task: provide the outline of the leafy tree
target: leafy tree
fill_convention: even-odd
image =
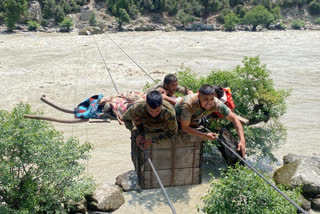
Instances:
[[[273,214],[296,213],[296,208],[291,204],[267,183],[250,169],[243,166],[236,165],[236,168],[228,168],[227,173],[222,173],[222,177],[217,181],[211,181],[208,195],[203,197],[204,205],[202,209],[203,212],[209,214],[236,213],[255,214],[259,213],[268,214]],[[298,203],[301,192],[300,188],[290,189],[283,186],[278,187],[289,197]]]
[[[4,5],[5,12],[6,16],[5,17],[5,21],[7,26],[7,30],[10,31],[11,31],[16,28],[15,27],[16,22],[19,20],[20,16],[26,13],[27,9],[27,1],[25,0],[5,0]]]
[[[65,15],[64,11],[62,7],[58,6],[56,10],[55,21],[58,22],[58,23],[63,21],[65,17]]]
[[[59,4],[60,6],[63,10],[65,14],[66,14],[70,13],[72,8],[71,8],[69,3],[65,0],[61,0]]]
[[[260,25],[269,25],[273,19],[273,15],[262,5],[258,5],[248,12],[246,14],[244,17],[244,20],[246,24],[251,24],[253,27],[253,31],[255,31],[257,26]]]
[[[57,131],[48,122],[37,120],[32,120],[24,118],[23,114],[33,114],[30,109],[29,105],[20,103],[10,112],[0,110],[0,213],[67,213],[60,204],[67,206],[70,201],[78,202],[83,199],[85,194],[91,194],[94,189],[94,185],[91,179],[85,178],[84,173],[85,167],[83,162],[89,158],[88,153],[91,148],[91,144],[87,143],[80,145],[79,140],[75,138],[71,138],[65,141],[62,133]]]
[[[315,24],[316,24],[320,25],[320,18],[319,16],[316,20],[315,18]]]
[[[227,71],[212,71],[208,76],[197,78],[189,68],[183,68],[177,75],[180,84],[189,88],[196,92],[202,84],[221,85],[224,87],[230,87],[232,90],[233,99],[236,105],[235,113],[249,119],[249,125],[244,127],[244,132],[246,140],[246,145],[248,149],[247,154],[249,155],[256,154],[260,157],[268,157],[272,160],[276,160],[272,152],[286,139],[286,130],[283,125],[279,120],[280,116],[286,112],[286,105],[285,100],[289,93],[288,91],[274,89],[273,81],[269,78],[270,72],[265,65],[261,65],[258,57],[245,57],[243,61],[243,66],[236,66],[235,70]],[[222,126],[230,129],[236,137],[236,133],[232,124],[225,120],[213,120],[210,126],[211,130],[215,132]]]
[[[233,31],[235,30],[235,26],[238,24],[239,20],[239,19],[236,14],[232,12],[233,13],[228,14],[224,19],[224,27],[226,31]]]
[[[52,18],[54,18],[56,14],[56,5],[55,0],[44,0],[43,5],[43,18],[47,19]]]
[[[127,13],[125,9],[121,8],[119,10],[119,19],[118,17],[119,28],[121,28],[123,23],[129,23],[130,21],[129,15]]]

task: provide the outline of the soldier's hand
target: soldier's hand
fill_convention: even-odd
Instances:
[[[245,159],[245,141],[239,141],[237,151],[240,151],[243,159],[244,157]]]
[[[138,135],[136,138],[136,143],[139,148],[140,146],[141,145],[144,143],[144,137],[142,135]]]
[[[213,141],[216,140],[217,136],[217,134],[215,133],[206,133],[206,139],[211,140],[209,141]]]

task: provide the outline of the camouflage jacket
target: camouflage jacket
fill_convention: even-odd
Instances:
[[[123,116],[123,120],[125,124],[126,128],[132,131],[137,128],[133,121],[139,119],[141,120],[141,125],[138,130],[141,135],[144,135],[146,140],[152,140],[152,143],[160,143],[165,140],[172,137],[176,133],[178,128],[176,118],[175,111],[171,104],[164,100],[162,106],[162,111],[157,117],[153,117],[148,113],[145,100],[139,100],[134,103]]]
[[[213,112],[217,112],[226,117],[229,114],[230,110],[228,107],[215,97],[214,98],[214,103],[213,107],[209,110],[204,110],[206,109],[201,108],[200,103],[198,98],[198,94],[189,94],[191,95],[184,96],[180,102],[176,103],[175,107],[176,115],[178,121],[185,120],[191,121],[191,125],[194,125],[199,124],[199,120],[213,113]]]

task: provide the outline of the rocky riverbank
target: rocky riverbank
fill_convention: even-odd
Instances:
[[[106,5],[103,3],[96,3],[91,0],[89,4],[80,7],[80,12],[67,15],[73,22],[73,26],[70,31],[78,32],[82,35],[89,34],[99,34],[105,32],[116,32],[120,31],[124,32],[133,31],[163,31],[167,32],[176,31],[226,31],[226,30],[219,17],[220,14],[211,15],[205,19],[195,18],[194,21],[184,25],[177,17],[168,16],[166,13],[152,13],[140,15],[130,21],[130,23],[120,25],[116,18],[106,11]],[[255,31],[280,30],[320,30],[320,25],[315,22],[316,17],[311,15],[306,7],[304,8],[290,8],[284,9],[281,14],[282,16],[282,20],[267,26],[262,25],[258,25]],[[33,1],[29,4],[28,15],[24,17],[22,17],[15,32],[29,32],[28,26],[26,23],[27,20],[34,20],[41,24],[42,19],[41,12],[41,4],[37,1]],[[46,25],[40,25],[36,31],[41,32],[53,33],[58,32],[65,32],[65,29],[61,30],[60,26],[52,19],[46,20]],[[253,31],[253,26],[251,25],[236,25],[234,31]],[[89,16],[94,13],[95,14],[96,24],[93,26],[89,24]],[[296,27],[291,24],[296,20],[300,20],[304,22],[303,26]],[[0,32],[6,32],[6,26],[0,22]]]

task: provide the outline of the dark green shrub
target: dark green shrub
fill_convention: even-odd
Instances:
[[[225,25],[224,23],[224,29],[227,31],[233,31],[235,30],[235,26],[239,23],[239,19],[235,13],[231,13],[226,16],[225,15],[224,21]]]
[[[16,28],[15,27],[16,22],[19,20],[20,16],[25,14],[27,10],[27,1],[25,0],[5,0],[4,3],[5,15],[6,13],[5,20],[8,32],[9,31],[11,31]]]
[[[309,9],[311,13],[311,14],[316,15],[320,14],[320,0],[314,0],[310,2],[309,5]]]
[[[237,5],[236,9],[235,7],[235,13],[240,17],[238,18],[243,18],[245,15],[247,11],[246,10],[244,6],[242,5]]]
[[[257,26],[260,25],[267,25],[267,26],[271,23],[273,19],[273,15],[262,5],[258,5],[251,10],[247,12],[244,18],[244,22],[247,24],[251,24],[253,27],[253,31],[255,31]]]
[[[219,22],[223,24],[224,22],[225,24],[225,17],[228,15],[233,13],[234,12],[230,9],[223,9],[217,19],[218,21]]]
[[[57,131],[47,122],[36,120],[27,119],[22,116],[25,114],[32,114],[29,105],[19,104],[10,112],[2,110],[0,112],[0,197],[0,213],[64,213],[68,212],[60,205],[67,204],[71,201],[78,202],[84,199],[84,194],[91,194],[94,188],[93,181],[84,176],[85,169],[84,160],[88,159],[88,153],[91,148],[89,143],[80,144],[78,139],[72,137],[65,142],[62,133]]]
[[[44,19],[42,19],[40,24],[42,25],[40,26],[46,27],[48,23],[48,20]]]
[[[305,24],[306,23],[302,20],[295,20],[291,23],[291,27],[294,29],[299,30],[303,28],[304,28]]]
[[[59,5],[56,9],[55,21],[59,23],[63,21],[65,17],[65,14],[63,9],[62,9]]]
[[[259,213],[264,214],[292,214],[297,213],[296,208],[261,178],[247,167],[237,165],[235,169],[229,167],[226,173],[222,173],[222,177],[217,181],[215,180],[211,181],[208,195],[203,197],[204,205],[202,209],[203,212],[209,214],[227,214],[232,213],[255,214]],[[299,202],[300,193],[300,188],[292,189],[282,186],[278,187],[290,198],[296,202]]]
[[[92,12],[89,17],[89,25],[92,26],[96,26],[97,24],[96,16],[94,12]]]
[[[70,0],[69,3],[71,12],[78,12],[80,8],[77,4],[75,0]]]
[[[37,21],[33,21],[31,20],[27,22],[28,26],[28,30],[31,31],[36,31],[40,26],[38,22]]]
[[[319,16],[316,20],[315,18],[315,24],[316,24],[320,25],[320,18]]]
[[[280,117],[286,112],[286,106],[285,99],[289,95],[288,91],[275,89],[272,79],[270,77],[270,72],[265,65],[261,65],[258,57],[245,57],[242,66],[236,66],[236,68],[230,71],[213,71],[206,76],[197,78],[195,74],[191,72],[189,68],[183,68],[177,75],[180,85],[185,86],[196,92],[202,84],[220,85],[231,88],[234,102],[236,106],[235,113],[249,119],[249,125],[244,127],[244,132],[246,140],[246,145],[248,149],[247,155],[256,154],[262,157],[268,157],[273,160],[276,160],[272,152],[286,139],[286,130],[280,121]],[[216,132],[218,127],[226,127],[234,131],[232,124],[224,120],[213,120],[211,124],[212,131]],[[259,123],[259,127],[254,125]]]
[[[119,22],[119,28],[121,28],[122,24],[125,23],[129,23],[130,21],[129,15],[127,13],[125,9],[121,8],[119,10],[118,24]]]

